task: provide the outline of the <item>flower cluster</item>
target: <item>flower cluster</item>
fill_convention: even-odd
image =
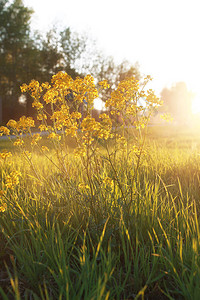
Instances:
[[[6,176],[5,183],[6,188],[8,188],[12,189],[17,185],[19,184],[19,177],[23,176],[22,175],[21,172],[17,171],[13,171],[8,175]]]
[[[0,129],[0,135],[1,137],[4,133],[4,135],[9,135],[10,134],[10,130],[6,127],[5,126],[1,126]]]
[[[120,114],[121,112],[125,113],[127,112],[127,108],[131,105],[136,105],[137,95],[139,88],[139,84],[138,80],[134,77],[130,77],[130,78],[125,79],[120,82],[116,90],[111,93],[111,98],[106,101],[106,107],[111,109],[113,115],[114,114]]]
[[[6,203],[2,203],[1,205],[0,203],[0,212],[5,212],[7,208],[7,204]]]
[[[0,159],[3,159],[4,160],[12,156],[12,153],[7,151],[6,149],[5,151],[1,152],[0,155]]]
[[[28,117],[22,116],[19,120],[19,121],[12,120],[12,119],[8,121],[7,126],[15,132],[20,133],[18,132],[22,132],[31,131],[29,130],[33,127],[35,127],[35,123],[32,117]]]
[[[31,145],[37,145],[38,141],[42,139],[42,138],[39,133],[35,133],[37,134],[33,134],[32,138]]]
[[[46,82],[41,84],[37,81],[33,79],[28,85],[24,83],[21,87],[21,91],[30,93],[33,99],[32,107],[36,108],[38,129],[42,132],[47,132],[48,141],[52,143],[55,148],[59,163],[63,164],[61,158],[65,159],[66,143],[66,137],[71,137],[76,141],[75,155],[81,157],[82,161],[95,156],[98,152],[98,142],[102,143],[102,139],[108,143],[114,136],[115,146],[115,150],[124,152],[130,149],[125,133],[125,129],[131,127],[139,129],[147,126],[151,112],[161,103],[152,90],[146,90],[146,85],[151,78],[148,75],[143,82],[139,82],[135,77],[130,77],[121,81],[116,89],[111,94],[105,104],[107,112],[100,114],[98,118],[94,118],[92,113],[94,101],[104,93],[103,89],[111,88],[106,80],[101,81],[95,85],[95,80],[90,74],[83,78],[79,77],[72,79],[66,72],[59,72],[53,76],[50,83]],[[7,127],[0,126],[0,135],[4,134],[9,135],[11,130],[17,137],[13,145],[20,146],[24,154],[26,150],[25,144],[22,138],[24,133],[30,134],[32,138],[31,145],[37,145],[41,147],[41,152],[51,159],[46,146],[39,145],[39,141],[43,136],[41,133],[31,134],[31,128],[35,126],[34,119],[23,116],[17,121],[11,120],[7,123]],[[141,155],[141,150],[138,154],[135,150],[133,154]],[[24,156],[31,157],[28,154]],[[64,164],[62,168],[66,169]]]

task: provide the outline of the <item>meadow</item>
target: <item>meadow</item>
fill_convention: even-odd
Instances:
[[[6,127],[1,127],[1,131],[9,136],[11,129],[18,138],[10,141],[0,140],[1,156],[0,168],[1,172],[0,234],[0,294],[2,299],[120,299],[199,299],[200,291],[200,234],[199,229],[200,199],[200,138],[197,131],[175,127],[174,125],[149,127],[147,115],[141,116],[142,107],[125,99],[132,91],[131,100],[137,95],[145,97],[144,92],[138,92],[138,87],[132,80],[121,86],[122,90],[127,89],[126,97],[120,102],[119,88],[112,96],[109,105],[113,107],[114,112],[126,112],[117,130],[112,124],[108,115],[103,114],[98,122],[91,117],[89,105],[94,93],[92,78],[87,79],[88,103],[86,116],[82,119],[78,113],[65,108],[63,103],[55,105],[55,92],[58,87],[46,91],[46,104],[50,104],[52,111],[52,125],[47,125],[44,111],[38,95],[38,85],[35,83],[22,88],[31,90],[42,126],[48,131],[48,136],[41,137],[38,133],[31,134],[30,127],[34,126],[32,119],[23,117],[18,121],[9,121]],[[158,102],[150,90],[145,96],[151,110]],[[69,84],[62,73],[52,81],[58,80],[59,90],[63,90],[63,82]],[[134,113],[134,128],[125,126],[125,120]],[[83,82],[79,79],[78,86],[77,101],[82,101],[80,87]],[[82,94],[85,98],[85,85]],[[20,133],[28,134],[25,138]],[[140,118],[137,117],[140,109]]]

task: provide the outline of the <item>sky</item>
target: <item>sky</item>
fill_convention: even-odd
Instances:
[[[177,82],[184,81],[187,85],[188,89],[197,94],[196,97],[194,107],[200,110],[200,38],[199,40],[200,21],[199,12],[200,4],[200,0],[100,0],[58,0],[54,1],[46,0],[24,0],[25,5],[34,9],[31,25],[33,29],[37,29],[44,32],[55,26],[59,28],[70,27],[71,29],[81,33],[86,32],[95,39],[100,49],[102,49],[106,55],[113,56],[117,63],[125,59],[134,64],[138,61],[140,68],[140,72],[145,75],[150,75],[154,78],[150,87],[153,88],[158,95],[164,87],[170,87]]]

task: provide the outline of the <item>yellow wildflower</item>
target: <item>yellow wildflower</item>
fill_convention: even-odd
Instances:
[[[49,151],[49,148],[45,146],[42,146],[41,148],[43,152],[45,152]]]
[[[0,129],[0,136],[4,135],[2,134],[9,135],[10,134],[10,130],[6,127],[5,126],[1,126]]]
[[[47,138],[57,140],[59,140],[57,141],[61,140],[61,136],[60,136],[54,132],[53,132],[49,134]]]
[[[24,143],[25,142],[21,139],[19,138],[13,143],[15,147],[16,146],[22,146]]]
[[[47,119],[47,115],[43,113],[38,113],[37,118],[40,122],[41,121],[45,119],[46,120]]]
[[[48,129],[48,127],[46,125],[42,124],[38,127],[40,130],[41,131],[47,131]]]
[[[5,212],[7,208],[7,204],[6,203],[2,203],[1,205],[0,203],[0,212]]]
[[[37,134],[33,134],[32,141],[31,140],[31,145],[36,145],[38,141],[42,139],[42,138],[39,133],[35,133]]]
[[[110,86],[107,81],[108,80],[102,80],[104,81],[100,81],[98,84],[104,89],[106,89],[110,87]]]
[[[169,114],[165,113],[159,117],[162,117],[160,118],[168,122],[172,122],[173,121],[173,117]]]
[[[78,187],[80,190],[89,189],[89,185],[82,183],[81,182],[78,186]]]
[[[24,154],[26,158],[31,159],[32,154],[28,151],[24,151]]]
[[[22,94],[23,92],[27,92],[28,88],[28,85],[26,84],[24,84],[21,86],[20,87]]]
[[[7,151],[6,149],[5,151],[0,153],[0,158],[6,160],[4,159],[8,158],[12,156],[12,153]]]
[[[22,176],[21,172],[17,171],[13,171],[8,175],[6,177],[5,182],[5,186],[8,188],[12,189],[17,185],[19,184],[19,176],[20,178]]]
[[[16,121],[12,119],[10,119],[7,124],[7,126],[13,129],[16,129],[17,127],[17,121]]]
[[[51,88],[51,85],[47,82],[43,83],[42,82],[42,86],[44,89],[48,89]]]
[[[38,110],[42,109],[43,107],[42,103],[37,100],[35,100],[34,102],[33,100],[32,107],[34,107]]]

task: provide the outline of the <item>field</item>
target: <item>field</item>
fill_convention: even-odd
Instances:
[[[145,152],[142,156],[136,173],[137,161],[132,158],[125,159],[123,150],[110,160],[114,165],[106,160],[103,145],[101,151],[101,160],[96,162],[89,177],[85,176],[86,170],[79,158],[72,153],[74,145],[68,140],[67,169],[63,172],[53,165],[51,161],[36,150],[32,155],[32,165],[24,160],[24,156],[7,141],[1,140],[0,145],[1,151],[5,148],[12,150],[13,156],[1,160],[1,201],[0,224],[1,231],[0,240],[0,289],[1,299],[149,299],[199,299],[200,291],[200,234],[199,230],[200,198],[200,137],[197,132],[169,127],[149,127],[146,139]],[[14,187],[9,186],[8,174],[14,170],[21,173]],[[56,154],[54,149],[50,149],[48,155],[53,160]]]
[[[2,299],[60,300],[93,299],[185,299],[198,300],[200,293],[200,234],[199,230],[200,198],[200,163],[199,159],[200,149],[199,129],[187,129],[183,126],[178,128],[174,123],[167,126],[150,126],[151,117],[162,104],[160,100],[151,89],[146,90],[146,84],[152,79],[148,76],[139,82],[134,76],[121,81],[116,89],[112,91],[105,103],[106,111],[93,117],[93,101],[109,90],[109,84],[105,80],[95,84],[94,78],[90,75],[73,79],[66,73],[60,72],[52,77],[51,84],[33,80],[28,84],[22,84],[21,91],[30,93],[33,100],[32,106],[36,109],[35,119],[23,116],[18,120],[9,120],[6,126],[0,126],[0,135],[7,136],[8,140],[2,139],[0,143],[0,163],[1,177],[0,200],[0,294]],[[162,117],[168,121],[170,116],[166,114]],[[9,139],[11,135],[15,135],[15,139]]]

